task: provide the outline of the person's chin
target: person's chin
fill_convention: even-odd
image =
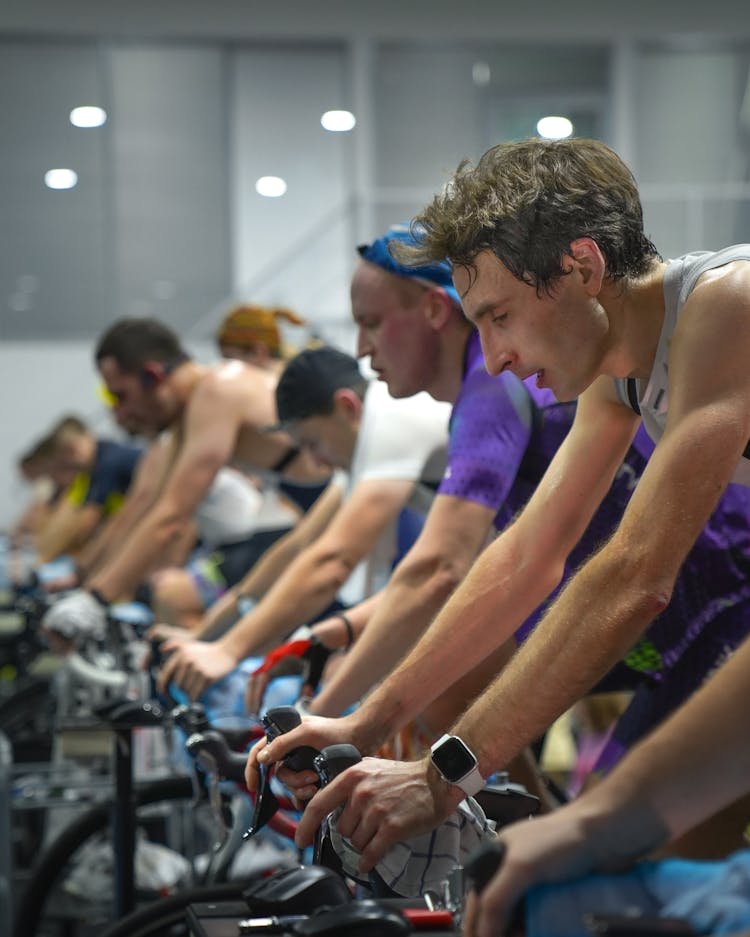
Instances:
[[[402,382],[393,381],[386,378],[382,378],[386,382],[390,396],[397,399],[402,399],[410,397],[419,391],[406,385]]]

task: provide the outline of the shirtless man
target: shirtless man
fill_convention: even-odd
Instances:
[[[395,400],[381,383],[364,379],[355,358],[326,346],[304,351],[287,363],[276,390],[278,415],[300,445],[324,465],[345,470],[349,477],[335,482],[290,535],[273,547],[250,576],[256,580],[259,572],[273,582],[256,606],[215,642],[165,642],[164,651],[172,651],[160,675],[160,684],[174,681],[195,698],[210,684],[224,677],[243,660],[321,614],[339,594],[348,605],[369,597],[385,584],[399,555],[399,526],[410,520],[420,526],[444,468],[449,408],[424,394]]]
[[[167,476],[154,506],[132,529],[113,558],[91,576],[83,587],[60,601],[45,615],[45,628],[73,638],[79,631],[98,632],[103,628],[108,603],[130,594],[171,543],[178,539],[221,467],[232,461],[254,472],[283,475],[282,484],[292,498],[297,491],[308,492],[311,484],[321,485],[327,476],[284,432],[266,433],[265,428],[276,420],[274,390],[283,362],[272,360],[263,368],[231,360],[209,367],[191,359],[175,334],[162,323],[149,319],[125,319],[114,324],[99,341],[95,354],[96,363],[111,398],[118,421],[150,437],[170,427],[172,449]]]
[[[658,444],[615,534],[579,570],[502,674],[421,763],[392,764],[370,759],[344,773],[310,803],[300,826],[298,841],[306,842],[322,817],[339,804],[346,804],[337,826],[362,854],[361,869],[370,869],[392,843],[436,826],[493,771],[500,769],[626,655],[653,619],[668,606],[680,567],[730,481],[750,481],[750,463],[743,455],[750,437],[750,381],[746,365],[750,352],[750,247],[742,246],[712,255],[690,255],[665,265],[643,232],[640,201],[632,175],[613,152],[597,141],[533,141],[493,148],[474,169],[460,168],[449,187],[420,216],[422,248],[410,254],[420,264],[448,256],[467,317],[478,326],[488,371],[532,377],[562,400],[580,398],[573,427],[521,516],[485,552],[415,649],[370,699],[381,727],[419,712],[435,693],[486,655],[545,596],[556,575],[549,546],[590,518],[602,499],[644,413],[644,423]],[[299,731],[274,741],[259,757],[274,762],[306,734]]]

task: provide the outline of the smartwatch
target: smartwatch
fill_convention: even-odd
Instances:
[[[464,742],[459,737],[445,734],[431,747],[431,761],[445,781],[462,789],[467,796],[473,796],[485,787],[486,781],[481,775],[478,768],[477,758]]]

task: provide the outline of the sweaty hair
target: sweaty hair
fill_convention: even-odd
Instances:
[[[265,345],[271,357],[282,358],[282,338],[278,323],[280,319],[296,326],[304,325],[306,321],[288,308],[269,308],[252,304],[237,306],[229,312],[223,321],[217,333],[216,339],[218,344],[248,349],[259,344]]]
[[[517,143],[500,144],[487,151],[473,168],[467,161],[461,163],[446,188],[415,219],[411,227],[419,246],[393,245],[394,256],[403,263],[417,265],[447,259],[454,265],[474,270],[477,253],[489,249],[515,277],[542,292],[550,292],[564,272],[562,264],[573,240],[583,237],[594,239],[606,260],[606,275],[613,280],[642,276],[660,255],[644,233],[641,204],[633,174],[610,148],[599,141],[575,138],[561,141],[532,139]]]
[[[106,331],[100,339],[95,352],[96,363],[107,357],[113,358],[122,370],[133,373],[138,372],[148,361],[155,361],[167,365],[174,365],[189,358],[183,348],[177,335],[163,323],[151,318],[125,318],[118,321]]]

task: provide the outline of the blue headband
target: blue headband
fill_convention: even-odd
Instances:
[[[452,272],[450,264],[445,261],[417,267],[410,267],[400,264],[390,253],[389,246],[393,241],[414,245],[419,243],[412,234],[408,225],[400,224],[391,227],[386,234],[367,245],[362,245],[357,248],[358,252],[363,259],[395,275],[413,279],[426,284],[442,287],[459,306],[460,300],[452,282]]]

